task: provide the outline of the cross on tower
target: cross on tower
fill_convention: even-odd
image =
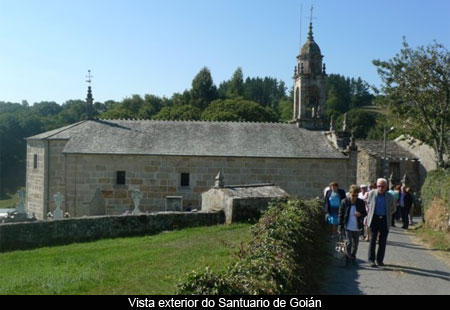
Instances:
[[[85,77],[87,78],[86,82],[90,84],[88,85],[91,86],[91,79],[93,76],[91,74],[91,70],[88,70],[88,75]]]

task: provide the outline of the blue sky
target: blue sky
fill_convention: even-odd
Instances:
[[[30,103],[51,100],[61,104],[70,99],[85,99],[87,69],[92,70],[92,84],[94,97],[96,101],[121,100],[134,94],[152,94],[169,97],[175,92],[181,92],[191,87],[192,78],[205,66],[210,69],[216,86],[230,78],[237,67],[242,67],[245,77],[268,76],[282,80],[291,88],[293,71],[300,46],[300,4],[303,3],[302,44],[307,38],[310,7],[314,5],[314,36],[321,49],[328,72],[353,77],[360,77],[372,84],[379,85],[380,81],[371,60],[392,58],[400,49],[403,35],[411,46],[426,45],[436,40],[450,49],[450,0],[221,0],[0,0],[0,101],[20,102],[25,99]]]

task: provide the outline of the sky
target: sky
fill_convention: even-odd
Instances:
[[[85,99],[87,90],[86,75],[91,69],[93,94],[96,101],[121,100],[134,94],[171,97],[173,93],[190,89],[193,77],[204,67],[208,67],[217,86],[222,82],[229,79],[238,67],[242,68],[245,77],[270,77],[284,81],[290,90],[293,84],[292,76],[301,45],[306,41],[312,6],[314,37],[324,56],[328,74],[333,73],[355,78],[360,77],[371,85],[380,86],[381,81],[372,63],[374,59],[388,60],[401,50],[403,35],[412,47],[431,44],[436,40],[450,50],[450,0],[220,0],[0,0],[0,101],[21,103],[24,99],[30,104],[43,101],[54,101],[60,104],[72,99]]]

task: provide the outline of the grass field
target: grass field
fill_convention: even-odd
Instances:
[[[173,294],[177,283],[191,270],[203,270],[208,265],[213,270],[223,270],[233,259],[233,250],[230,245],[238,245],[242,241],[246,242],[251,239],[250,224],[235,224],[227,226],[219,226],[192,228],[151,236],[102,240],[96,242],[84,243],[25,251],[18,251],[7,253],[0,253],[0,294]]]
[[[4,199],[0,199],[0,209],[11,208],[15,208],[19,200],[18,194],[16,193],[14,194],[10,194],[5,197],[2,198]]]

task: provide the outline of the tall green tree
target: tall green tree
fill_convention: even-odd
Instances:
[[[328,89],[327,93],[328,95],[326,103],[326,112],[328,116],[345,113],[354,108],[371,105],[374,99],[374,95],[369,92],[370,87],[368,83],[361,79],[360,77],[356,79],[347,77],[337,74],[330,74],[328,78]]]
[[[190,104],[193,106],[198,108],[202,110],[206,108],[210,103],[218,98],[217,87],[214,85],[210,70],[205,66],[195,77],[192,82],[192,87],[190,93],[191,97]]]
[[[395,57],[386,61],[377,60],[373,61],[383,82],[382,91],[386,98],[385,105],[401,124],[404,132],[422,140],[431,146],[436,154],[436,162],[439,167],[448,167],[450,155],[450,53],[442,44],[436,43],[425,46],[420,46],[415,49],[411,48],[404,38],[403,47]]]
[[[234,73],[229,83],[227,91],[227,97],[230,98],[242,97],[244,94],[244,82],[242,68],[238,67]]]

